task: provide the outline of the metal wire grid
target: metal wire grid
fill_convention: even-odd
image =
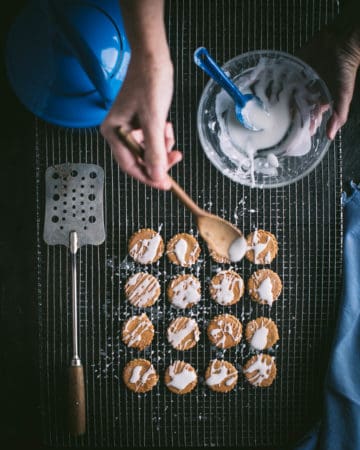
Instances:
[[[172,276],[183,271],[169,264],[165,258],[149,269],[161,282],[162,295],[156,305],[147,311],[155,326],[156,334],[152,346],[141,353],[127,348],[120,342],[120,329],[124,320],[140,311],[125,302],[123,291],[125,279],[140,268],[127,258],[127,240],[133,232],[142,227],[160,228],[165,241],[178,232],[196,232],[190,215],[170,194],[151,190],[119,172],[98,130],[64,130],[37,121],[36,165],[38,228],[38,285],[41,381],[44,442],[54,447],[223,446],[279,445],[302,433],[311,422],[321,398],[321,388],[340,290],[342,217],[339,199],[341,188],[341,147],[339,139],[330,148],[322,163],[305,179],[287,187],[263,191],[250,189],[236,184],[220,175],[204,157],[196,137],[196,107],[206,79],[192,64],[193,49],[204,43],[220,62],[247,50],[258,48],[274,48],[291,52],[335,14],[335,1],[301,1],[188,1],[179,2],[168,1],[167,21],[170,44],[175,62],[176,90],[171,115],[179,148],[185,150],[184,162],[173,170],[173,175],[202,206],[237,224],[246,234],[257,227],[272,231],[279,240],[280,254],[271,266],[282,278],[284,287],[282,296],[272,309],[255,304],[246,297],[234,307],[224,308],[209,300],[207,285],[219,265],[212,262],[202,241],[202,261],[190,270],[201,280],[203,295],[200,304],[184,314],[196,318],[202,333],[198,346],[187,352],[172,351],[165,339],[166,330],[171,318],[183,314],[171,308],[165,297],[166,284]],[[47,247],[42,240],[44,205],[44,173],[47,166],[65,162],[97,163],[105,170],[105,210],[107,238],[103,247],[83,247],[79,254],[80,354],[85,367],[87,414],[87,432],[83,438],[75,440],[65,431],[64,413],[65,371],[70,359],[71,319],[70,259],[66,249],[59,246]],[[233,313],[245,323],[261,315],[270,316],[279,325],[281,340],[272,353],[276,358],[278,376],[272,387],[265,389],[251,388],[240,376],[237,389],[224,396],[210,392],[203,384],[203,374],[210,360],[217,356],[232,361],[239,370],[251,353],[245,343],[224,353],[210,346],[206,337],[206,326],[210,318],[221,312]],[[160,382],[153,391],[144,395],[136,395],[126,390],[121,380],[121,373],[125,363],[136,356],[151,359],[160,374]],[[165,368],[175,359],[185,359],[199,371],[199,385],[193,393],[180,397],[168,392],[162,381]],[[243,261],[236,268],[246,281],[255,268]]]

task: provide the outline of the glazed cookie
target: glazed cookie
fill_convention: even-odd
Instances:
[[[126,321],[123,327],[122,332],[122,339],[125,344],[129,347],[139,349],[137,350],[142,350],[151,344],[154,336],[154,328],[152,323],[146,314],[140,314],[142,315],[132,317]]]
[[[248,250],[244,256],[251,262],[255,264],[270,264],[276,256],[278,252],[278,244],[276,239],[274,235],[268,231],[262,230],[257,230],[247,235],[247,242]]]
[[[167,337],[169,342],[174,349],[184,351],[182,350],[187,350],[195,346],[199,339],[200,332],[197,324],[195,320],[190,318],[184,317],[178,317],[173,320],[168,328],[167,333]]]
[[[145,265],[153,263],[159,260],[163,254],[164,250],[164,245],[163,240],[159,233],[151,229],[141,229],[132,235],[129,241],[128,250],[131,257],[137,262]]]
[[[197,384],[197,375],[195,369],[189,364],[183,361],[177,360],[167,368],[165,373],[164,380],[167,387],[170,391],[176,394],[184,394],[188,393],[194,389]]]
[[[170,302],[173,306],[179,309],[191,308],[191,307],[199,302],[201,297],[201,286],[199,280],[192,275],[186,274],[184,275],[180,275],[173,279],[170,283],[167,289],[167,295]]]
[[[151,390],[158,382],[158,376],[153,366],[150,361],[142,359],[134,359],[127,363],[124,369],[123,374],[123,380],[126,386],[131,390],[137,393],[144,393]]]
[[[219,315],[213,318],[209,324],[207,330],[207,334],[209,339],[211,343],[218,347],[223,349],[228,348],[235,346],[240,342],[242,335],[242,325],[240,321],[234,316],[229,314],[222,314],[224,315]]]
[[[251,299],[261,304],[267,304],[272,307],[273,302],[277,300],[282,290],[282,283],[280,278],[278,274],[269,269],[262,269],[253,273],[249,279],[247,285],[247,289]]]
[[[279,339],[278,329],[275,323],[270,318],[260,317],[254,320],[253,320],[246,325],[245,334],[246,339],[253,348],[257,350],[262,350],[270,348],[276,343]]]
[[[140,272],[133,275],[129,277],[125,285],[125,293],[126,297],[133,306],[138,307],[143,307],[143,308],[152,306],[156,302],[160,295],[160,285],[157,279],[152,275],[144,272]]]
[[[180,233],[173,236],[167,244],[167,249],[166,253],[170,261],[174,264],[179,265],[183,267],[190,267],[197,261],[201,251],[199,244],[195,237],[189,234],[185,233]]]
[[[205,372],[205,382],[213,391],[225,393],[231,391],[235,386],[237,382],[238,378],[238,373],[236,369],[232,364],[227,361],[215,359],[211,361]]]
[[[217,273],[212,279],[210,283],[210,292],[211,298],[221,305],[225,306],[229,306],[234,304],[238,302],[244,293],[244,284],[243,280],[240,275],[235,272],[231,270],[225,270]]]
[[[252,385],[262,387],[267,387],[271,385],[275,378],[277,370],[274,358],[266,354],[261,353],[254,356],[249,360],[246,363],[243,368],[243,372],[246,378]]]

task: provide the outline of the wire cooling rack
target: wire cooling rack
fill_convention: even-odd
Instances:
[[[59,128],[36,121],[36,165],[38,230],[37,275],[40,374],[42,390],[43,440],[48,446],[101,448],[118,447],[279,446],[301,435],[316,417],[341,287],[342,256],[341,169],[341,144],[339,137],[331,146],[323,161],[309,176],[290,186],[268,190],[251,189],[234,183],[213,168],[203,153],[196,135],[196,110],[201,93],[207,80],[192,62],[192,53],[198,45],[205,45],[220,63],[247,50],[269,48],[293,52],[336,14],[336,1],[299,0],[287,1],[268,0],[226,1],[167,1],[166,20],[170,45],[175,66],[175,94],[170,116],[174,124],[178,147],[184,151],[184,161],[172,170],[172,175],[202,207],[236,224],[247,234],[258,226],[275,234],[279,243],[279,254],[270,267],[280,275],[284,286],[282,295],[272,308],[256,304],[246,296],[235,306],[224,308],[209,299],[208,282],[218,268],[229,267],[213,263],[201,238],[202,256],[192,269],[180,269],[170,264],[165,257],[147,270],[160,280],[162,293],[158,302],[146,311],[154,324],[156,332],[153,344],[141,353],[124,346],[120,338],[122,323],[129,317],[140,312],[124,299],[124,285],[128,276],[140,269],[127,255],[127,240],[137,229],[148,227],[159,230],[166,242],[177,232],[197,233],[192,217],[171,194],[150,189],[120,172],[97,129],[76,130]],[[87,434],[77,439],[68,436],[64,419],[65,374],[71,355],[71,315],[70,260],[66,248],[46,246],[42,239],[44,213],[45,171],[48,166],[66,162],[99,164],[105,171],[105,214],[107,238],[103,246],[82,248],[79,255],[80,353],[85,369],[87,420]],[[212,392],[204,385],[204,372],[211,358],[217,357],[230,360],[239,370],[251,353],[244,341],[234,349],[222,351],[211,346],[206,337],[206,326],[212,317],[221,312],[229,312],[239,317],[243,324],[261,315],[271,317],[279,326],[280,342],[268,352],[275,356],[279,374],[272,386],[266,389],[255,388],[246,383],[241,374],[236,388],[225,396]],[[184,272],[198,276],[202,286],[202,301],[185,314],[198,320],[201,333],[198,345],[188,352],[176,352],[166,341],[166,330],[171,318],[183,314],[171,307],[165,296],[166,285],[172,276]],[[148,394],[134,394],[126,389],[121,379],[122,369],[128,360],[141,356],[152,361],[160,376],[159,384]],[[198,369],[199,386],[187,396],[178,396],[169,392],[163,382],[164,369],[175,359],[183,359]],[[234,267],[246,280],[256,268],[248,262],[244,261]]]

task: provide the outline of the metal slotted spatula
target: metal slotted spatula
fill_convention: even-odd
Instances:
[[[78,348],[78,335],[77,266],[76,255],[79,248],[84,245],[100,245],[105,239],[103,200],[104,173],[101,167],[91,164],[75,164],[67,163],[49,167],[46,171],[46,198],[44,236],[45,242],[50,245],[64,245],[69,248],[71,255],[72,277],[72,357],[69,369],[69,401],[68,405],[69,431],[74,435],[82,435],[85,431],[85,395],[84,376]]]

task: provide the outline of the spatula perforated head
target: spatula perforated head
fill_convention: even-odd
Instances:
[[[76,231],[78,236],[78,245],[100,245],[105,239],[103,199],[104,172],[100,166],[92,164],[72,164],[66,163],[47,168],[45,176],[46,184],[46,199],[44,233],[44,239],[47,244],[52,245],[62,244],[69,247],[69,236],[71,231]]]

